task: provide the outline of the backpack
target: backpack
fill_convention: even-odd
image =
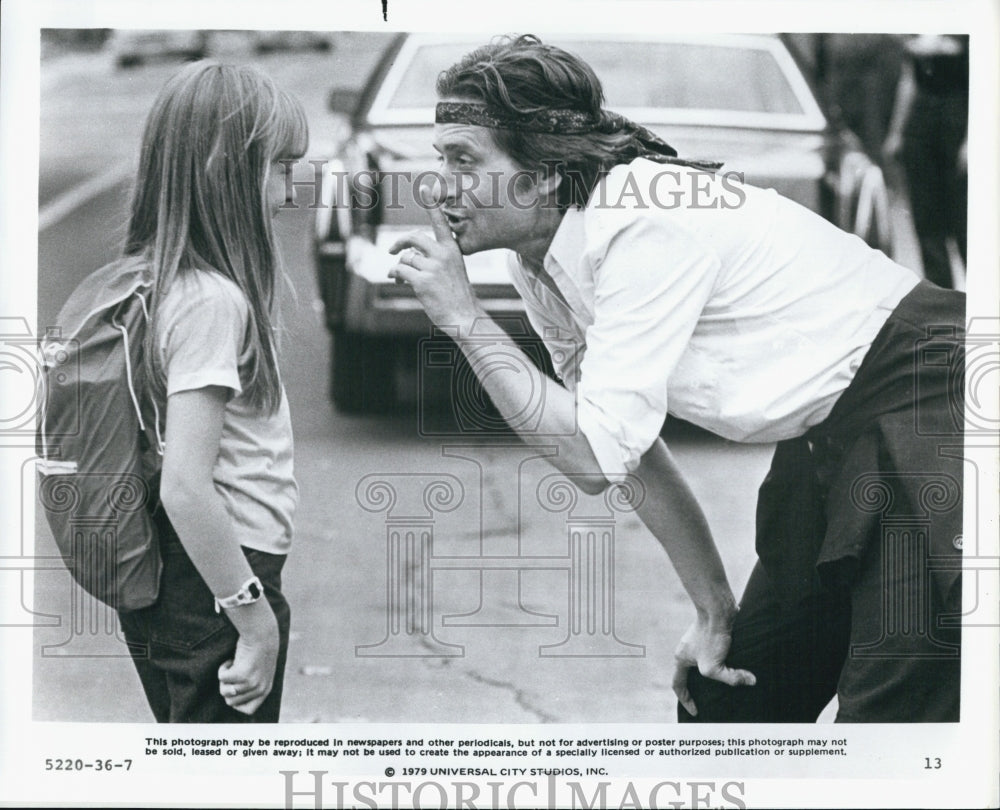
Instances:
[[[126,257],[103,267],[86,278],[71,295],[57,319],[57,327],[48,330],[42,341],[41,405],[37,427],[39,499],[60,552],[73,578],[84,590],[116,610],[134,610],[154,603],[158,595],[161,564],[157,531],[151,515],[158,500],[158,473],[162,451],[158,407],[151,397],[143,395],[143,347],[149,317],[147,301],[153,283],[142,257]]]

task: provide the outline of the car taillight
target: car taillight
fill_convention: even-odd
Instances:
[[[367,159],[367,169],[352,176],[352,203],[351,207],[353,232],[373,242],[378,228],[384,220],[384,196],[381,188],[383,180],[381,175],[377,158],[369,152]]]

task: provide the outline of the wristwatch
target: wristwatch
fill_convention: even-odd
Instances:
[[[215,609],[218,614],[223,609],[234,608],[255,602],[263,596],[263,587],[259,578],[255,576],[246,581],[236,593],[230,596],[222,598],[215,597]]]

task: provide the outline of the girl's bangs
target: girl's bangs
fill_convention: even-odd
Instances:
[[[275,98],[275,107],[272,122],[273,127],[270,140],[273,145],[273,154],[276,159],[300,159],[307,153],[309,141],[308,125],[304,110],[298,101],[284,92],[280,90]]]

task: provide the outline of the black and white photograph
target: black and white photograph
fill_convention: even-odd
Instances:
[[[313,3],[25,3],[4,3],[0,73],[3,273],[1,631],[0,806],[437,807],[998,807],[1000,552],[997,547],[1000,357],[997,147],[1000,10],[988,0],[768,3],[578,0],[472,8],[445,0],[366,0],[336,9]]]

